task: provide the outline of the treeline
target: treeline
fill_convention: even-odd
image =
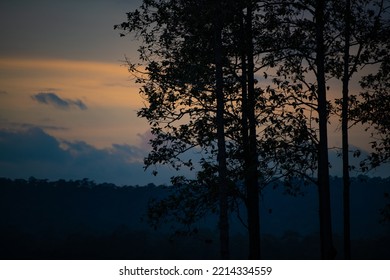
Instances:
[[[62,235],[66,233],[80,231],[96,233],[106,233],[114,230],[117,226],[122,224],[134,228],[146,228],[141,219],[148,208],[148,201],[152,195],[158,196],[162,190],[152,184],[144,187],[125,186],[121,187],[107,183],[98,184],[89,179],[77,180],[65,180],[51,181],[32,178],[27,180],[19,179],[14,180],[2,178],[0,180],[1,204],[4,208],[2,212],[3,223],[23,228],[33,233],[45,234],[41,231]]]
[[[119,187],[113,184],[98,184],[88,179],[51,181],[32,178],[27,180],[0,178],[0,259],[219,259],[218,243],[217,216],[210,212],[207,217],[191,225],[191,235],[176,234],[183,229],[183,225],[173,222],[160,224],[157,229],[152,228],[148,221],[148,209],[151,199],[159,200],[168,196],[172,188],[150,184],[146,186],[125,186]],[[302,190],[303,194],[295,197],[284,193],[282,186],[263,191],[261,215],[264,223],[262,238],[265,259],[320,259],[319,249],[317,189],[313,186],[308,186]],[[352,257],[367,259],[389,258],[390,228],[381,210],[389,209],[389,199],[384,196],[389,192],[390,179],[360,177],[354,179],[351,187],[353,216],[352,217]],[[238,218],[233,215],[230,218],[232,235],[231,242],[232,258],[245,259],[248,255],[246,230],[240,223]],[[336,246],[341,252],[342,240],[341,200],[332,205],[333,212]],[[341,189],[342,179],[334,177],[331,181],[333,198],[337,198]]]

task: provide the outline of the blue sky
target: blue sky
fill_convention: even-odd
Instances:
[[[121,38],[113,26],[125,20],[127,12],[139,6],[141,0],[85,0],[81,1],[71,0],[66,1],[52,0],[1,0],[0,8],[0,176],[16,178],[26,178],[30,176],[53,179],[78,179],[86,177],[101,182],[105,181],[120,184],[129,184],[168,183],[170,177],[176,173],[168,168],[161,168],[158,177],[153,177],[150,170],[143,172],[143,158],[149,150],[147,142],[150,137],[149,128],[145,120],[137,118],[136,113],[143,105],[143,101],[138,94],[138,87],[130,77],[123,62],[125,55],[132,59],[136,59],[137,42],[129,37]],[[351,129],[351,143],[367,150],[368,144],[367,137],[361,135],[361,129]],[[341,140],[337,123],[330,127],[330,146],[340,146]],[[378,171],[377,175],[385,176],[390,174],[388,166]],[[334,168],[339,165],[333,151],[331,153]]]

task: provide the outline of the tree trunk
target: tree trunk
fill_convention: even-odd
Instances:
[[[260,244],[261,244],[260,231],[259,196],[258,173],[257,171],[258,165],[257,140],[256,133],[256,126],[255,107],[256,101],[254,83],[254,66],[252,33],[253,9],[251,2],[247,7],[246,24],[246,51],[247,59],[248,101],[248,111],[247,111],[249,126],[249,161],[247,167],[247,203],[248,215],[249,247],[249,259],[260,259],[261,255]]]
[[[217,123],[217,131],[218,153],[217,158],[218,162],[219,184],[219,207],[220,213],[219,218],[220,240],[220,254],[222,259],[229,259],[230,255],[229,252],[229,234],[228,211],[227,167],[226,166],[226,150],[224,124],[224,104],[223,81],[222,49],[222,28],[221,11],[222,13],[221,4],[221,0],[216,0],[215,13],[214,36],[215,73],[216,75],[216,87],[217,109],[216,121]]]
[[[344,227],[344,255],[345,259],[351,259],[350,238],[350,185],[349,162],[349,156],[348,123],[348,115],[349,105],[348,107],[349,99],[349,70],[350,34],[350,0],[346,0],[345,22],[344,41],[345,39],[344,56],[344,62],[343,85],[342,96],[343,94],[342,105],[342,148],[343,170],[343,205]]]
[[[325,23],[324,18],[325,0],[317,0],[315,10],[316,34],[316,64],[317,68],[318,98],[319,128],[318,168],[318,179],[319,201],[320,236],[321,242],[321,255],[322,259],[334,259],[335,255],[335,250],[333,246],[332,234],[330,198],[329,177],[328,141],[327,138],[327,124],[328,118],[326,92],[325,69],[325,56],[324,33],[324,27]]]

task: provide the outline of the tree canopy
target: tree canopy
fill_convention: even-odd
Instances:
[[[154,138],[150,140],[152,149],[145,161],[146,168],[158,164],[168,164],[177,170],[186,167],[196,172],[196,180],[180,177],[171,178],[178,192],[167,200],[155,204],[150,215],[154,220],[171,211],[187,225],[209,211],[222,211],[217,206],[221,185],[221,159],[226,160],[225,185],[227,192],[229,210],[238,212],[240,202],[247,206],[249,234],[259,235],[259,225],[251,227],[258,218],[259,202],[254,200],[264,187],[283,178],[287,192],[295,195],[300,189],[295,183],[297,177],[319,184],[320,218],[323,258],[333,258],[329,195],[328,122],[336,106],[327,98],[328,81],[333,78],[349,80],[353,74],[370,65],[379,64],[379,71],[361,78],[362,95],[350,97],[351,106],[350,117],[357,122],[368,124],[375,129],[373,136],[382,136],[371,143],[374,151],[370,157],[372,167],[389,159],[389,126],[386,115],[379,112],[388,104],[389,71],[389,33],[388,9],[383,1],[354,0],[350,12],[351,35],[348,40],[349,61],[344,69],[346,42],[344,34],[346,9],[343,1],[297,0],[287,2],[268,0],[262,1],[144,0],[138,10],[127,13],[127,21],[115,26],[123,36],[130,34],[140,41],[138,62],[127,58],[129,70],[140,84],[140,93],[145,99],[145,106],[138,111],[138,116],[148,120]],[[192,152],[198,154],[199,162],[187,155]],[[183,206],[183,213],[176,212],[175,205]]]

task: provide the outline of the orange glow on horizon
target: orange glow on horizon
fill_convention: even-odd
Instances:
[[[9,127],[15,124],[32,124],[46,126],[63,127],[67,130],[48,130],[50,134],[62,139],[73,140],[82,140],[99,147],[108,147],[113,143],[131,143],[136,144],[139,140],[137,134],[141,134],[148,130],[145,120],[137,118],[136,113],[143,105],[143,100],[138,93],[139,85],[135,84],[127,70],[120,62],[116,63],[54,59],[28,59],[0,57],[0,88],[2,92],[0,106],[0,127]],[[89,109],[82,111],[76,108],[65,110],[46,104],[39,103],[31,97],[41,92],[52,92],[64,100],[81,100]]]
[[[142,99],[138,93],[138,85],[136,85],[128,72],[126,67],[118,62],[118,64],[101,62],[53,59],[34,59],[0,58],[0,73],[2,73],[0,80],[0,86],[3,90],[10,91],[24,92],[24,94],[34,94],[38,91],[57,91],[69,98],[84,98],[95,106],[130,106],[134,108],[139,108],[142,104]]]
[[[5,67],[10,70],[11,69],[25,69],[54,70],[81,71],[96,72],[100,72],[104,73],[108,71],[123,75],[123,67],[121,70],[119,63],[115,64],[102,62],[90,61],[69,60],[61,59],[38,59],[26,58],[28,59],[20,58],[5,58],[0,57],[0,68]]]

